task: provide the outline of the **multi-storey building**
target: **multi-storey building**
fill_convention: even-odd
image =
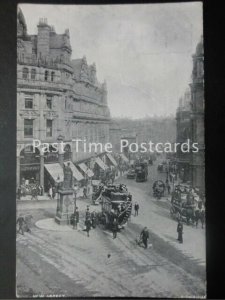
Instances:
[[[37,29],[37,35],[28,35],[25,19],[19,7],[17,17],[17,185],[26,180],[30,181],[34,179],[42,185],[46,184],[49,174],[56,181],[56,177],[62,180],[62,167],[65,161],[70,161],[77,164],[84,162],[89,164],[91,157],[99,155],[93,149],[94,153],[84,152],[83,143],[80,143],[79,151],[75,148],[76,144],[71,140],[81,139],[87,142],[101,142],[103,145],[109,141],[110,113],[107,102],[107,92],[106,83],[99,83],[96,76],[96,64],[88,65],[86,58],[76,59],[71,58],[72,51],[70,43],[70,37],[68,28],[63,34],[57,34],[52,26],[47,25],[47,19],[40,19]],[[51,146],[47,153],[39,149],[33,149],[32,145],[34,138],[44,143],[65,143],[65,148],[56,152]],[[74,174],[81,179],[83,164],[80,170],[73,166]],[[97,162],[104,168],[104,164]]]
[[[181,144],[185,143],[189,140],[191,141],[192,140],[191,133],[191,93],[190,89],[187,89],[183,97],[180,98],[179,103],[176,114],[176,123],[177,127],[176,132],[177,133],[176,138],[176,142],[180,144],[177,148],[176,154],[176,158],[178,169],[180,179],[184,182],[190,181],[191,179],[191,156],[190,152],[183,152],[180,146]]]
[[[192,154],[192,181],[194,186],[198,188],[204,193],[205,187],[205,158],[204,125],[204,58],[203,37],[201,37],[201,41],[197,45],[195,54],[193,56],[193,60],[192,83],[190,84],[191,90],[191,100],[192,110],[191,117],[192,135],[193,141],[198,143],[199,152]]]

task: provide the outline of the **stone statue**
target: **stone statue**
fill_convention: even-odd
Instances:
[[[63,189],[71,189],[73,186],[73,173],[71,167],[70,169],[70,164],[68,161],[67,166],[64,166],[64,174]]]

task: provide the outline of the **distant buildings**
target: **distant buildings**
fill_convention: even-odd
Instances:
[[[115,120],[119,125],[122,131],[122,135],[135,136],[136,142],[139,144],[143,142],[147,142],[151,141],[154,143],[165,143],[167,142],[174,143],[176,139],[176,122],[173,116],[169,117],[148,117],[141,119],[134,119],[134,120],[126,118],[117,119]]]
[[[62,167],[65,162],[70,161],[77,164],[77,168],[73,168],[75,177],[79,180],[84,176],[83,169],[79,167],[79,163],[85,163],[87,168],[91,163],[91,157],[101,156],[96,153],[85,153],[82,149],[77,153],[71,139],[84,139],[88,142],[100,142],[105,145],[109,140],[109,131],[111,122],[110,113],[107,102],[107,92],[106,83],[98,83],[95,64],[88,65],[85,57],[78,59],[71,59],[72,50],[70,43],[70,37],[68,28],[63,34],[57,34],[52,26],[47,25],[47,19],[40,19],[36,35],[28,35],[26,23],[22,11],[18,7],[17,22],[17,185],[34,180],[47,188],[47,183],[58,179],[62,180]],[[37,148],[33,154],[32,139],[38,139],[42,142],[51,143],[65,142],[64,152],[55,152],[50,147],[50,152],[46,153]],[[104,163],[99,163],[99,168],[104,167]]]

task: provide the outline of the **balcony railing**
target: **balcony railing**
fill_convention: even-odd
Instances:
[[[60,81],[55,82],[53,81],[36,80],[28,79],[22,79],[18,78],[17,81],[17,86],[24,85],[28,86],[27,85],[31,87],[36,88],[41,87],[39,88],[54,89],[69,89],[71,88],[71,84]]]
[[[60,61],[60,59],[56,60],[48,60],[43,58],[42,60],[40,57],[40,59],[35,56],[27,57],[22,57],[18,55],[17,58],[17,62],[18,64],[34,66],[38,67],[42,67],[59,70],[60,69],[66,69],[70,72],[74,71],[69,61]]]

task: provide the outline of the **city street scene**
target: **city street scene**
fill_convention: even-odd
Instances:
[[[17,296],[22,298],[37,297],[150,297],[168,298],[193,297],[206,298],[205,193],[204,137],[204,60],[202,6],[199,2],[183,3],[115,5],[55,5],[19,4],[17,12],[17,160],[16,281]]]

